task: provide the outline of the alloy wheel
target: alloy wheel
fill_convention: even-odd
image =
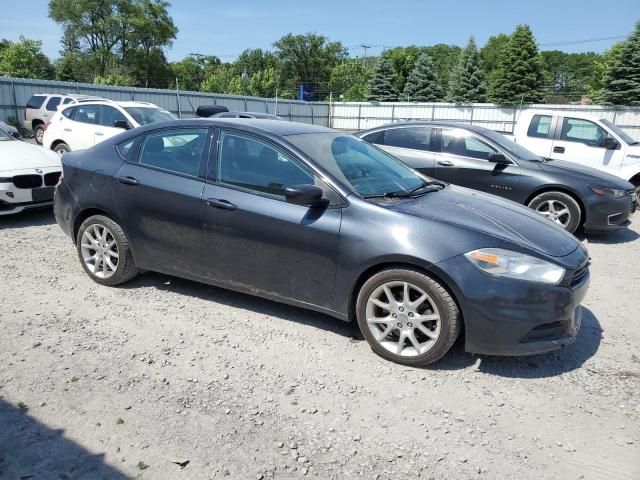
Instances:
[[[536,211],[551,220],[560,225],[564,228],[571,222],[571,214],[569,208],[563,203],[557,200],[546,200],[539,205],[536,209]]]
[[[117,270],[119,259],[119,253],[117,243],[113,234],[108,228],[103,225],[97,224],[91,224],[84,231],[81,240],[81,251],[83,259],[89,271],[99,278],[105,279],[111,277]]]
[[[36,140],[38,144],[42,144],[43,142],[43,137],[44,133],[42,129],[38,128],[36,131]]]
[[[403,281],[391,281],[383,284],[376,288],[368,298],[366,306],[366,319],[368,327],[376,342],[392,354],[411,357],[421,355],[429,351],[436,343],[440,335],[442,322],[440,314],[432,298],[422,289],[411,283]]]

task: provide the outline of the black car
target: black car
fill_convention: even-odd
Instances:
[[[58,224],[73,239],[81,265],[94,282],[112,286],[131,279],[140,271],[158,271],[319,311],[346,321],[355,319],[374,351],[391,361],[418,366],[438,360],[448,351],[464,325],[467,351],[492,354],[531,354],[557,349],[574,341],[581,322],[581,303],[589,284],[588,253],[572,235],[528,209],[498,197],[428,179],[381,150],[357,138],[322,127],[280,121],[203,119],[175,121],[136,128],[100,143],[89,149],[63,155],[63,178],[56,190],[54,211]]]
[[[428,176],[448,182],[501,196],[528,206],[559,224],[568,231],[573,233],[582,225],[586,231],[599,232],[625,228],[630,222],[629,218],[636,208],[633,185],[619,178],[594,169],[563,161],[543,159],[497,132],[482,127],[446,122],[411,121],[390,124],[359,132],[357,136],[378,146]]]

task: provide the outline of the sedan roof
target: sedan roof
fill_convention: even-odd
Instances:
[[[269,119],[239,118],[201,118],[197,119],[188,119],[178,120],[175,122],[188,123],[192,123],[196,125],[200,125],[204,123],[219,126],[245,127],[249,130],[266,132],[281,136],[317,133],[336,133],[336,131],[326,127],[303,123],[293,122],[285,122],[281,120]],[[159,125],[155,124],[156,128]]]
[[[410,120],[406,121],[402,121],[389,123],[368,129],[358,133],[373,131],[385,128],[407,126],[439,126],[464,129],[482,134],[486,132],[493,131],[487,128],[462,122],[448,121],[437,121],[415,120]]]

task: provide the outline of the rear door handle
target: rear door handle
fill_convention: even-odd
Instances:
[[[451,167],[449,166],[454,166],[454,163],[448,160],[441,160],[436,162],[442,166]]]
[[[553,149],[553,152],[556,153],[565,153],[565,147],[557,146],[556,145]]]
[[[213,206],[211,207],[227,210],[235,210],[236,206],[230,202],[226,200],[225,200],[210,198],[211,199],[207,199],[207,201],[208,205]]]
[[[139,181],[132,177],[125,176],[121,177],[118,177],[118,181],[126,185],[137,186],[139,183]]]
[[[72,132],[72,129],[70,128],[65,128],[64,131],[68,132]]]
[[[96,133],[95,131],[95,135],[98,136],[102,136],[105,134],[102,132],[97,131]]]

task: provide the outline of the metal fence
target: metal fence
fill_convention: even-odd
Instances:
[[[244,111],[276,114],[288,120],[325,126],[329,125],[329,105],[323,102],[308,102],[292,100],[272,99],[161,89],[152,89],[125,87],[116,87],[92,84],[16,78],[0,76],[0,120],[5,120],[12,116],[21,121],[24,117],[24,109],[27,102],[32,95],[39,93],[59,93],[93,95],[117,101],[141,101],[153,103],[183,118],[193,117],[195,109],[202,105],[219,105],[228,107],[231,111]]]
[[[491,104],[482,104],[460,105],[449,103],[336,103],[332,105],[330,124],[333,128],[352,131],[370,128],[391,122],[405,120],[432,120],[462,122],[483,126],[500,132],[511,133],[520,113],[528,109],[561,110],[565,112],[579,112],[605,118],[623,129],[636,140],[640,140],[640,107],[621,107],[570,105],[528,105],[520,107],[502,107]]]

